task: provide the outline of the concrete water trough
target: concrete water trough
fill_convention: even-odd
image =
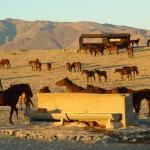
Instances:
[[[38,109],[36,110],[30,110],[26,113],[28,117],[29,117],[31,121],[36,120],[60,120],[63,125],[64,120],[65,121],[76,121],[74,120],[90,122],[94,121],[101,125],[105,125],[107,129],[108,128],[118,128],[122,127],[125,128],[129,125],[133,125],[136,120],[135,114],[133,112],[132,99],[132,95],[109,94],[102,94],[80,93],[39,93],[37,94],[38,104]]]

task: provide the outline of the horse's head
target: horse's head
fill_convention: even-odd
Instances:
[[[68,79],[68,77],[65,78],[56,82],[55,85],[58,86],[65,86],[66,84],[67,83],[71,81]]]
[[[39,92],[42,93],[50,93],[51,92],[48,86],[44,86],[42,89],[41,88]]]

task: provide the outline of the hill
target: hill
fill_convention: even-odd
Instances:
[[[138,38],[140,38],[140,45],[145,45],[148,38],[150,38],[150,30],[138,29],[131,27],[124,26],[120,26],[109,24],[101,24],[93,22],[88,22],[84,21],[78,22],[63,22],[41,21],[28,21],[13,19],[8,18],[4,20],[0,20],[0,49],[12,50],[17,49],[31,49],[29,50],[38,49],[53,49],[74,48],[78,48],[79,44],[78,43],[78,39],[81,34],[88,33],[124,33],[128,32],[131,33],[131,39]]]

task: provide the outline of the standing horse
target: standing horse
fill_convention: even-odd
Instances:
[[[77,70],[81,71],[81,62],[73,62],[71,65],[71,72],[73,68],[75,73]]]
[[[65,78],[61,80],[56,82],[55,85],[58,86],[65,86],[66,87],[68,92],[75,93],[81,92],[86,89],[84,89],[84,88],[75,84],[70,80],[69,81],[68,77]]]
[[[33,95],[30,87],[29,84],[18,84],[16,85],[10,86],[9,88],[5,90],[0,92],[0,106],[10,106],[11,108],[9,120],[10,123],[13,123],[12,120],[13,111],[16,111],[17,119],[18,117],[18,108],[16,106],[18,102],[19,98],[19,96],[23,93],[25,93],[29,96],[27,97],[32,97]]]
[[[133,47],[129,47],[127,48],[128,58],[133,58],[134,56],[134,52]]]
[[[95,82],[95,75],[94,71],[82,70],[82,74],[85,74],[86,76],[87,82],[88,84],[89,78],[91,78],[91,82],[92,82],[92,78],[93,78]]]
[[[134,40],[136,39],[132,40],[130,40],[130,42],[132,46],[133,47],[135,43],[138,48],[138,44],[140,40],[138,37],[138,39]]]
[[[100,83],[101,81],[101,77],[103,76],[105,78],[105,82],[107,82],[107,75],[106,71],[102,71],[95,69],[94,70],[94,74],[95,72],[98,76],[99,80]]]
[[[3,89],[2,83],[0,78],[0,87],[2,91]]]
[[[48,71],[51,71],[52,66],[51,63],[46,63],[46,67]]]
[[[148,39],[147,44],[148,48],[150,45],[150,39]]]
[[[70,73],[71,71],[71,65],[68,61],[66,64],[66,68]]]
[[[123,75],[127,75],[128,80],[132,77],[131,70],[130,68],[122,68],[120,69],[115,69],[115,74],[116,72],[120,73],[122,81],[123,81]]]
[[[119,54],[118,47],[115,43],[108,43],[106,46],[107,50],[108,49],[110,56],[112,53],[112,51],[116,51],[117,54]]]
[[[1,59],[0,62],[0,66],[4,67],[4,69],[6,65],[7,68],[10,68],[10,60],[8,59]]]
[[[133,73],[133,77],[135,77],[135,74],[137,77],[139,73],[137,66],[125,66],[121,68],[126,69],[128,68],[131,69],[132,75]]]

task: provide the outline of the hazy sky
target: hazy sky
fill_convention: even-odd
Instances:
[[[136,27],[146,29],[150,29],[150,0],[0,0],[0,19],[2,20],[8,18],[13,18],[27,20],[47,20],[63,22],[82,21],[92,21],[100,23],[107,23],[119,25],[124,25]]]

